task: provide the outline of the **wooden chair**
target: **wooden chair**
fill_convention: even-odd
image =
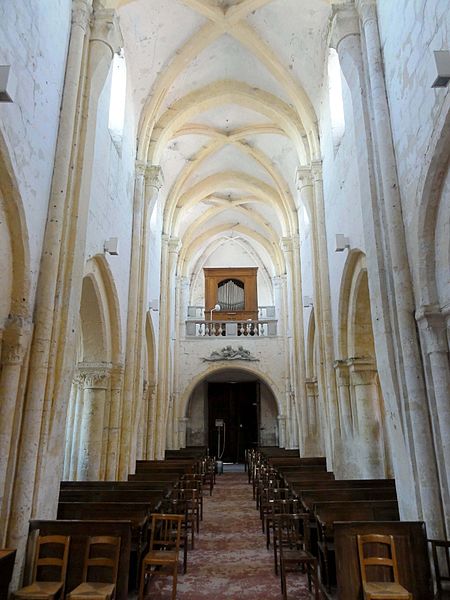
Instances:
[[[437,590],[436,597],[435,595],[436,600],[446,600],[450,599],[450,541],[446,540],[429,540],[431,543]],[[445,575],[442,571],[442,568],[445,564]]]
[[[119,561],[120,545],[121,541],[119,536],[96,536],[94,537],[89,537],[87,543],[83,569],[83,582],[68,594],[66,598],[69,600],[112,600],[115,595]],[[104,570],[110,571],[109,582],[98,581],[93,579],[91,571],[97,570],[104,577]]]
[[[13,594],[16,599],[21,600],[52,600],[58,596],[63,599],[64,592],[69,550],[70,536],[54,535],[48,536],[39,536],[37,540],[36,550],[34,560],[32,578],[32,583],[18,590]],[[58,556],[55,556],[55,549],[59,549]]]
[[[358,549],[361,574],[364,598],[366,600],[413,600],[412,594],[398,583],[398,567],[397,563],[394,539],[392,535],[370,534],[368,535],[357,535]],[[366,571],[367,567],[385,567],[392,571],[393,581],[378,580],[372,581],[368,581]],[[385,546],[389,555],[390,556],[386,556],[386,552],[366,556],[364,550],[365,544],[377,544]]]
[[[178,564],[182,522],[185,516],[181,515],[152,513],[152,517],[150,547],[149,551],[143,559],[139,592],[139,600],[143,600],[144,595],[145,581],[147,575],[153,576],[162,574],[166,566],[173,577],[172,600],[176,600],[177,576]],[[156,570],[158,566],[161,570]]]
[[[317,560],[309,551],[309,514],[302,513],[300,514],[280,514],[275,517],[277,526],[277,532],[274,538],[274,544],[277,544],[279,552],[280,575],[281,589],[284,600],[287,600],[287,594],[286,573],[289,571],[297,571],[300,567],[303,571],[306,569],[309,590],[311,591],[311,581],[314,585],[314,596],[315,600],[319,600],[320,597]]]
[[[191,549],[194,549],[194,541],[195,519],[189,509],[189,505],[187,501],[179,498],[168,498],[163,504],[163,511],[167,514],[172,514],[183,515],[183,520],[181,529],[180,546],[183,550],[183,574],[187,573],[187,557],[189,545],[189,538],[191,541]]]

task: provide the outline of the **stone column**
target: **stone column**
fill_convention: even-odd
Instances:
[[[416,319],[419,331],[426,375],[430,397],[432,424],[435,442],[436,452],[441,473],[440,480],[441,493],[442,493],[447,531],[450,531],[450,396],[450,372],[449,351],[447,335],[446,316],[440,310],[438,306],[422,306],[416,312]]]
[[[3,331],[1,353],[0,390],[0,547],[6,543],[6,531],[11,502],[14,474],[14,467],[18,449],[20,425],[22,413],[22,401],[21,384],[22,372],[29,344],[32,327],[31,322],[23,317],[10,315],[7,320]]]
[[[179,448],[185,448],[187,443],[186,440],[187,429],[187,425],[189,421],[189,417],[180,417],[178,420],[178,442]]]
[[[109,383],[111,365],[103,363],[96,364],[90,363],[80,363],[79,368],[79,380],[83,390],[83,410],[81,424],[79,452],[78,480],[100,480],[103,450],[103,432],[105,412],[106,394]]]
[[[124,374],[124,365],[119,363],[113,365],[111,369],[110,384],[110,402],[109,421],[107,441],[106,480],[114,480],[118,478],[119,457],[120,437],[121,403]]]
[[[142,396],[143,378],[143,349],[145,342],[145,323],[148,307],[148,260],[149,226],[150,217],[158,192],[162,185],[162,175],[160,167],[137,161],[135,168],[135,181],[133,211],[133,225],[128,305],[127,334],[123,401],[121,433],[119,475],[123,478],[134,468],[139,419]]]
[[[373,121],[373,133],[379,171],[383,223],[390,271],[392,275],[395,325],[397,332],[401,357],[401,369],[398,374],[405,389],[405,413],[406,427],[409,431],[412,444],[410,448],[415,458],[415,478],[420,490],[420,497],[417,508],[417,516],[426,518],[430,536],[441,536],[444,532],[444,521],[439,490],[437,467],[430,424],[430,412],[426,392],[415,320],[413,289],[406,244],[401,203],[386,88],[385,84],[375,3],[367,0],[356,0],[362,26]]]
[[[349,366],[350,380],[354,393],[355,427],[354,438],[356,442],[353,448],[352,462],[360,478],[383,478],[385,474],[385,463],[383,437],[379,400],[379,394],[377,382],[377,371],[374,362],[370,359],[352,359],[348,361]]]
[[[319,409],[319,395],[318,382],[316,377],[306,379],[307,407],[308,433],[306,452],[306,456],[318,456],[322,455],[321,428]]]
[[[279,448],[285,448],[286,446],[286,415],[277,415],[278,425]]]
[[[341,419],[341,429],[344,438],[348,438],[352,436],[354,427],[352,405],[350,389],[350,382],[349,363],[345,360],[339,360],[334,363],[336,375],[339,403],[340,408],[339,412]]]
[[[71,480],[76,480],[77,476],[78,467],[81,421],[83,409],[83,390],[80,384],[80,381],[78,377],[78,370],[76,370],[72,388],[75,394],[74,403],[74,419],[70,457],[69,478]]]
[[[170,336],[173,329],[173,321],[174,295],[172,291],[173,287],[178,254],[181,248],[180,239],[163,234],[162,238],[161,277],[163,284],[161,288],[159,344],[158,345],[158,384],[155,452],[156,458],[162,458],[164,454],[168,422],[169,406],[172,390],[172,366],[173,344]]]
[[[71,386],[69,403],[68,406],[68,413],[66,423],[66,428],[64,465],[63,480],[70,480],[70,466],[73,446],[74,442],[75,424],[76,405],[78,393],[78,385],[76,380],[74,379]]]

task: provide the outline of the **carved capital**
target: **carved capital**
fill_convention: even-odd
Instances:
[[[4,324],[2,340],[2,365],[20,365],[23,361],[27,349],[32,328],[31,320],[22,316],[16,315],[9,315]]]
[[[446,316],[441,311],[439,306],[435,305],[423,305],[416,310],[415,317],[421,337],[424,342],[424,348],[427,353],[434,352],[447,352]]]
[[[152,187],[157,191],[159,191],[163,185],[164,181],[163,173],[161,167],[157,165],[149,165],[151,166],[146,166],[145,171],[145,177],[146,185]]]
[[[78,384],[84,389],[107,389],[111,374],[111,363],[79,363],[75,377]]]
[[[318,395],[318,383],[317,378],[313,377],[314,378],[307,378],[305,384],[306,382],[306,388],[307,396],[310,397],[317,397]]]
[[[298,191],[302,191],[303,188],[312,186],[312,181],[311,166],[301,166],[297,168],[296,175],[296,186]]]
[[[119,20],[116,11],[111,9],[95,8],[93,16],[91,30],[91,42],[99,42],[103,43],[110,48],[112,55],[119,52],[123,45],[123,40],[119,24]]]
[[[323,176],[322,161],[316,160],[318,161],[312,161],[311,164],[311,171],[312,179],[314,183],[322,182],[323,178]]]
[[[343,360],[336,360],[334,363],[335,372],[338,386],[348,386],[350,378],[349,369],[349,365],[347,361]]]
[[[339,43],[347,37],[353,35],[360,35],[360,30],[358,14],[353,3],[347,3],[349,4],[333,5],[332,9],[333,13],[333,17],[332,21],[329,41],[330,47],[334,48],[338,50]]]
[[[167,242],[168,246],[168,249],[169,253],[174,254],[178,254],[182,246],[182,244],[179,238],[175,237],[170,237]]]
[[[377,22],[376,0],[356,0],[356,8],[364,28],[369,21],[373,21]]]
[[[272,281],[274,288],[280,289],[280,290],[286,285],[287,277],[287,276],[283,274],[284,275],[279,275],[272,277]]]
[[[73,0],[72,5],[72,24],[80,27],[86,32],[89,26],[92,13],[92,0]]]
[[[280,242],[280,246],[283,252],[292,252],[296,250],[299,250],[300,246],[300,239],[298,235],[293,235],[295,236],[281,238]]]
[[[347,362],[350,374],[350,380],[352,385],[373,385],[376,381],[377,375],[377,371],[375,363],[370,357],[362,357],[358,358],[350,358]]]

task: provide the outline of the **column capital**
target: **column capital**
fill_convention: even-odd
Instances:
[[[280,274],[282,275],[277,275],[272,277],[272,282],[275,288],[281,288],[285,285],[287,280],[287,276],[284,274]]]
[[[312,186],[312,179],[311,166],[299,166],[296,171],[296,186],[298,191],[301,191],[303,188]]]
[[[2,365],[17,365],[22,363],[28,346],[29,339],[32,329],[32,324],[31,320],[23,316],[10,314],[4,323],[2,341]]]
[[[182,244],[181,240],[177,237],[168,236],[167,243],[169,253],[174,254],[178,254],[181,249],[182,245]]]
[[[111,373],[111,363],[78,363],[75,379],[80,386],[85,389],[107,389]]]
[[[157,165],[147,165],[145,169],[145,179],[146,185],[154,188],[158,192],[164,184],[164,179],[162,170],[161,166]]]
[[[92,8],[92,0],[72,0],[72,25],[77,25],[86,32],[88,30],[93,9]]]
[[[321,160],[311,161],[311,172],[313,183],[322,182],[323,176],[322,162]]]
[[[377,21],[376,0],[355,0],[356,9],[362,22],[363,26],[365,26],[367,22],[372,20]]]
[[[342,359],[334,361],[334,367],[336,375],[338,385],[349,385],[349,364],[347,360],[340,360]]]
[[[333,15],[329,40],[329,45],[337,50],[340,43],[347,37],[355,35],[360,35],[360,28],[358,15],[354,3],[345,3],[347,4],[335,5],[332,6],[332,13]]]
[[[95,8],[94,10],[91,28],[91,36],[90,41],[104,43],[111,51],[112,55],[119,52],[124,43],[119,24],[119,20],[116,11],[113,9]]]
[[[305,380],[306,390],[308,396],[317,396],[318,394],[318,382],[317,377],[312,377]]]
[[[351,383],[354,385],[369,385],[374,383],[378,374],[375,362],[371,357],[356,357],[348,359],[347,364],[349,368]]]
[[[443,313],[438,305],[422,305],[416,310],[415,317],[421,335],[425,341],[425,351],[429,353],[432,352],[448,352],[446,328],[446,320],[447,316]]]
[[[280,246],[283,252],[292,252],[295,250],[300,248],[300,239],[298,235],[292,235],[294,236],[286,237],[282,237],[280,240]]]

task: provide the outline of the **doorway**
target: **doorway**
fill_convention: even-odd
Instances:
[[[258,447],[259,417],[259,384],[256,380],[251,382],[231,382],[208,383],[208,442],[211,455],[219,455],[223,451],[221,458],[223,462],[240,463],[244,462],[245,449]]]

